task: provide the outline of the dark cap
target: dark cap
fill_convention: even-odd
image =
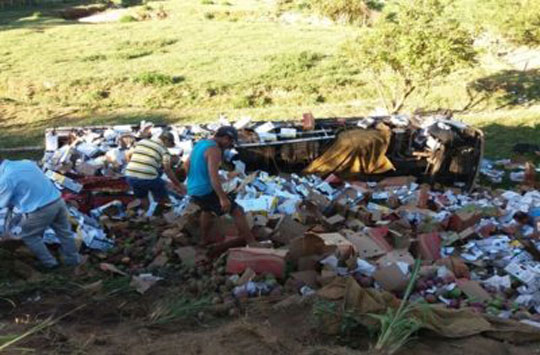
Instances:
[[[218,129],[216,133],[216,137],[220,137],[227,136],[231,138],[234,142],[238,142],[238,133],[236,129],[232,126],[223,126]]]
[[[162,142],[167,143],[174,145],[174,135],[169,131],[164,131],[159,137],[159,138]]]

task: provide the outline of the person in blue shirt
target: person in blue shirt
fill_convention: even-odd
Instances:
[[[223,126],[218,129],[215,135],[212,139],[199,141],[194,147],[189,158],[186,162],[185,167],[187,174],[187,192],[200,207],[202,211],[200,219],[201,239],[201,244],[205,245],[210,243],[208,235],[211,227],[212,219],[213,214],[220,216],[227,213],[232,215],[241,237],[250,245],[256,245],[255,239],[250,230],[246,217],[242,208],[238,205],[227,195],[223,189],[218,173],[222,160],[223,150],[232,148],[239,137],[237,131],[233,126]]]
[[[78,265],[81,261],[72,232],[68,217],[68,211],[59,191],[34,162],[27,160],[18,161],[0,160],[0,208],[17,208],[23,215],[21,239],[39,260],[46,269],[53,269],[59,266],[58,261],[51,254],[44,243],[42,238],[45,230],[50,227],[54,230],[57,237],[60,241],[64,264],[70,266]]]

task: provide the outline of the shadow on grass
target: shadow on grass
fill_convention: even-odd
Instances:
[[[538,123],[532,126],[510,126],[498,124],[492,124],[481,127],[485,135],[485,152],[484,156],[487,158],[516,158],[520,155],[512,151],[515,144],[522,143],[526,143],[540,145],[540,117]],[[533,160],[536,164],[540,163],[540,157],[533,154],[528,154],[523,157],[529,160]]]
[[[501,108],[509,106],[515,106],[519,105],[526,106],[535,104],[540,102],[540,69],[532,69],[523,71],[517,70],[504,70],[489,76],[475,80],[469,84],[469,88],[486,98],[495,96]]]
[[[64,0],[60,3],[51,3],[31,4],[18,7],[7,7],[0,10],[0,31],[13,29],[30,28],[44,28],[64,25],[79,24],[78,19],[96,14],[110,8],[121,7],[126,8],[143,4],[143,0],[120,0],[115,2],[107,1]],[[18,0],[14,0],[16,4]]]
[[[68,25],[78,23],[75,21],[70,21],[62,17],[62,12],[76,6],[84,4],[81,0],[76,2],[74,2],[55,4],[42,4],[22,7],[20,8],[14,7],[0,10],[0,31],[3,31],[17,29],[29,29],[36,28],[41,29],[58,26]]]

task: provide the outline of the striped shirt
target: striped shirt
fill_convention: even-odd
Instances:
[[[170,156],[167,149],[160,140],[149,139],[145,139],[140,141],[136,144],[130,161],[127,166],[125,175],[129,177],[147,180],[152,180],[158,178],[161,174],[161,169],[164,164],[170,164]]]

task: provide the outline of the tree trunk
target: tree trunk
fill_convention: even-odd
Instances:
[[[394,114],[399,112],[402,108],[407,98],[413,93],[416,88],[416,87],[411,84],[409,83],[411,82],[406,82],[405,86],[405,90],[404,92],[399,99],[394,102],[394,104],[392,112]]]

